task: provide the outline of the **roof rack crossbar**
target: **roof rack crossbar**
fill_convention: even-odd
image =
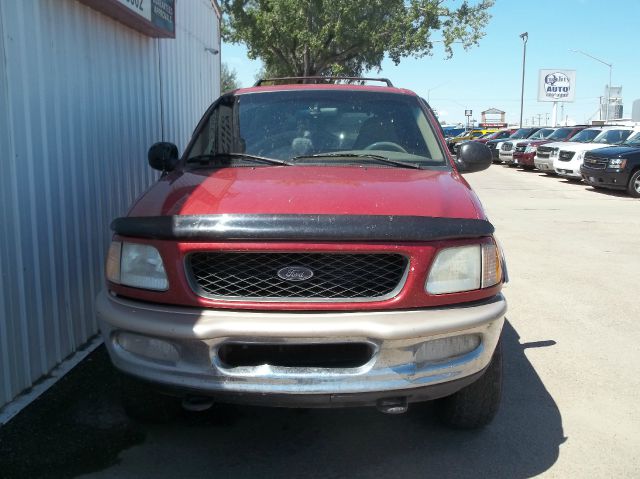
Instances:
[[[354,77],[350,76],[330,76],[326,77],[322,76],[302,76],[298,77],[292,76],[294,77],[284,77],[260,79],[255,83],[255,87],[261,86],[265,83],[285,82],[308,83],[316,83],[341,80],[352,81],[371,81],[384,83],[389,87],[393,87],[392,83],[389,79],[385,78]]]

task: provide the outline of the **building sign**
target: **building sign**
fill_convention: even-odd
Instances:
[[[573,102],[575,98],[575,82],[576,74],[575,70],[553,69],[541,69],[539,72],[539,82],[538,101],[547,102]]]
[[[175,0],[79,0],[83,3],[101,12],[146,35],[154,37],[175,38]]]

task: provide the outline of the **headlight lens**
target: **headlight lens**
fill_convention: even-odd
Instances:
[[[613,158],[615,159],[610,159],[608,164],[608,168],[619,169],[623,169],[626,165],[626,159],[618,158]]]
[[[498,248],[493,244],[473,245],[447,248],[439,251],[434,261],[425,284],[425,289],[428,293],[436,295],[468,291],[491,287],[499,283],[502,278],[502,268]]]
[[[582,161],[583,160],[586,153],[587,152],[583,151],[581,152],[580,152],[575,155],[575,159],[578,161]]]
[[[161,256],[156,248],[148,245],[113,241],[109,249],[106,270],[108,280],[115,283],[143,289],[163,291],[168,289],[168,282]]]
[[[525,153],[531,153],[536,151],[537,149],[537,147],[536,146],[528,145],[525,149]]]
[[[555,147],[557,148],[553,148],[550,153],[550,157],[557,157],[559,152],[559,148]]]

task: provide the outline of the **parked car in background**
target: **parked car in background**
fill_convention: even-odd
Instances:
[[[507,305],[501,291],[507,277],[504,259],[480,201],[461,174],[486,169],[492,164],[487,146],[473,142],[464,146],[455,162],[447,150],[434,114],[414,93],[391,86],[329,84],[324,77],[321,84],[258,85],[225,94],[208,108],[182,155],[172,143],[156,143],[148,152],[149,165],[163,174],[134,204],[126,216],[112,221],[114,234],[107,258],[105,288],[97,299],[97,318],[111,361],[122,373],[122,400],[128,415],[145,420],[161,419],[177,406],[202,411],[218,401],[278,406],[305,407],[373,406],[389,415],[405,412],[411,403],[435,399],[443,422],[461,428],[479,428],[490,422],[499,408],[502,384],[501,334]]]
[[[457,143],[475,139],[482,137],[488,133],[495,132],[495,129],[474,129],[464,132],[453,138],[448,141],[447,144],[450,152],[454,153],[454,147]]]
[[[523,142],[519,142],[514,149],[513,156],[513,163],[525,169],[533,170],[535,167],[535,157],[539,146],[553,142],[562,142],[568,140],[579,132],[586,128],[586,126],[574,126],[570,127],[564,127],[556,128],[550,135],[545,138],[533,139],[540,131],[533,135],[528,139]]]
[[[609,127],[604,127],[599,135],[594,138],[594,140],[588,143],[574,143],[570,142],[560,148],[558,155],[554,160],[554,169],[559,176],[574,180],[582,180],[581,168],[585,155],[588,151],[597,149],[607,145],[618,145],[624,142],[634,131],[634,127],[611,126]]]
[[[523,128],[519,128],[506,139],[500,139],[490,140],[485,143],[492,153],[492,157],[494,162],[499,162],[499,154],[502,144],[506,141],[510,141],[515,140],[524,139],[539,130],[539,127],[527,127]]]
[[[626,190],[628,194],[636,198],[640,198],[640,132],[636,132],[618,146],[611,146],[588,151],[585,155],[581,171],[584,182],[596,188],[603,188],[619,190]]]
[[[499,160],[509,166],[513,166],[513,154],[517,145],[522,142],[526,141],[529,139],[535,139],[544,138],[553,132],[553,128],[543,127],[539,127],[528,134],[525,138],[517,140],[510,138],[503,142],[499,151]]]
[[[517,129],[504,129],[494,132],[488,133],[476,139],[467,141],[474,141],[485,144],[489,141],[494,140],[502,140],[507,138],[511,136]],[[457,154],[459,149],[461,145],[467,142],[461,142],[454,145],[454,154],[458,155]]]
[[[602,131],[602,127],[588,127],[579,132],[568,140],[549,143],[538,147],[534,161],[536,168],[550,175],[556,175],[554,167],[554,162],[558,155],[559,149],[567,145],[567,141],[575,143],[588,143],[594,140]]]
[[[442,126],[443,134],[444,136],[447,141],[452,138],[467,130],[463,127],[459,127],[445,126],[443,128]]]

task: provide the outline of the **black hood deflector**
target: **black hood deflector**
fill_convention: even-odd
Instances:
[[[426,241],[485,237],[494,233],[494,227],[490,222],[482,219],[467,219],[413,216],[363,215],[235,214],[223,215],[187,215],[144,217],[127,217],[115,219],[110,228],[119,235],[140,238],[187,241],[266,240],[273,241],[354,241],[367,242],[372,241],[397,242]]]

